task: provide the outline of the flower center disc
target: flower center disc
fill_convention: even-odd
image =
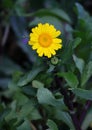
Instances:
[[[51,45],[52,41],[52,40],[51,36],[45,33],[44,33],[40,35],[39,38],[39,42],[42,47],[47,47]]]

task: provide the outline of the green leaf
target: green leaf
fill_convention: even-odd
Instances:
[[[42,118],[40,114],[39,115],[39,111],[35,108],[34,109],[29,116],[30,119],[33,120],[38,120]]]
[[[46,88],[39,88],[37,92],[37,98],[39,103],[41,104],[45,104],[53,106],[58,108],[59,109],[66,109],[66,107],[63,102],[62,100],[55,99],[55,98],[51,92]]]
[[[77,46],[78,46],[81,41],[81,39],[79,38],[77,38],[71,41],[66,45],[63,47],[62,55],[62,59],[61,57],[63,63],[66,63],[66,65],[71,58],[74,50]]]
[[[84,86],[85,84],[89,79],[92,75],[92,61],[90,61],[85,67],[83,71],[83,73],[81,79],[81,86]]]
[[[21,90],[20,89],[15,82],[11,81],[8,85],[8,87],[11,93],[12,92],[13,93],[17,91],[17,92]]]
[[[17,119],[17,114],[15,110],[11,110],[6,116],[5,119],[8,123],[10,120]]]
[[[78,88],[74,88],[76,89],[72,89],[73,93],[77,96],[78,96],[87,100],[92,100],[92,90],[86,90]]]
[[[71,21],[68,15],[67,16],[67,12],[66,14],[62,9],[56,8],[57,9],[52,9],[52,11],[51,12],[62,19],[70,23],[71,23]]]
[[[73,59],[75,63],[76,66],[81,74],[82,74],[84,67],[85,63],[83,59],[78,58],[77,56],[73,55]]]
[[[62,121],[66,124],[72,129],[75,130],[75,128],[73,124],[72,120],[69,114],[67,113],[69,112],[64,112],[60,110],[55,109],[57,110],[56,111],[54,115],[54,118],[58,119],[56,120],[61,120]]]
[[[6,109],[1,112],[0,113],[0,129],[3,124],[3,122],[10,111],[9,109]]]
[[[22,120],[25,118],[28,118],[30,120],[34,120],[41,119],[41,117],[37,109],[36,108],[36,103],[34,103],[31,99],[30,101],[26,103],[22,106],[20,110],[17,114],[17,120],[16,124],[17,124]]]
[[[14,98],[16,100],[18,105],[21,106],[19,105],[23,105],[29,101],[30,100],[26,97],[28,96],[26,96],[20,92],[16,92],[18,93],[15,93]]]
[[[30,123],[28,120],[25,120],[18,128],[17,126],[17,130],[32,130]]]
[[[47,121],[47,126],[50,128],[47,130],[58,130],[58,128],[55,122],[49,119]]]
[[[32,83],[32,87],[36,88],[40,88],[44,87],[44,84],[42,82],[35,80],[33,80]]]
[[[13,119],[17,119],[15,123],[16,125],[25,118],[26,118],[30,120],[36,120],[41,119],[41,116],[39,112],[36,108],[35,104],[32,99],[31,101],[29,101],[21,106],[22,107],[18,106],[17,107],[17,111],[16,108],[12,108],[10,112],[6,115],[5,120],[8,122]]]
[[[77,11],[78,11],[78,15],[79,19],[85,19],[86,21],[86,19],[89,15],[88,14],[84,9],[82,5],[78,3],[76,3]]]
[[[21,77],[23,74],[23,73],[19,71],[15,71],[12,76],[12,80],[17,83],[17,82]]]
[[[20,79],[18,83],[18,86],[22,87],[23,86],[27,84],[33,80],[38,74],[39,73],[43,70],[44,67],[40,67],[32,70],[27,74],[26,74],[21,78]]]
[[[60,72],[62,73],[57,73],[57,75],[64,78],[67,83],[70,87],[75,88],[77,87],[79,83],[77,77],[71,72]]]
[[[47,23],[52,24],[56,27],[55,28],[60,30],[62,27],[61,21],[55,17],[53,16],[44,16],[40,18],[38,17],[37,17],[32,21],[30,22],[29,26],[34,26],[38,24],[39,23],[44,23],[42,24]]]
[[[82,128],[83,130],[87,130],[87,129],[92,122],[92,107],[87,113],[83,121],[81,129]]]
[[[27,95],[31,96],[35,96],[36,94],[36,89],[32,87],[29,85],[22,88],[23,93],[25,93]]]
[[[82,39],[78,37],[78,38],[75,39],[73,43],[73,49],[74,49],[80,44],[81,40]]]
[[[73,52],[73,50],[72,45],[73,41],[70,41],[67,45],[63,47],[63,51],[61,52],[62,58],[61,57],[62,63],[65,63],[63,64],[67,63],[69,63],[67,62],[71,59]]]
[[[71,23],[71,21],[69,17],[62,9],[55,8],[53,9],[42,9],[32,14],[33,15],[42,17],[43,16],[49,15],[58,17],[59,18],[70,23]]]

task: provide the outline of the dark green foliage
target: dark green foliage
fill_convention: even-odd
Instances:
[[[91,7],[91,1],[81,0],[38,0],[1,0],[0,9],[0,73],[0,130],[88,130],[92,129],[92,13],[87,2],[89,2]],[[63,48],[57,51],[55,56],[49,58],[43,57],[39,57],[33,49],[28,45],[29,35],[31,33],[31,29],[39,23],[46,23],[53,24],[57,30],[59,30],[63,33],[59,36],[62,40]]]

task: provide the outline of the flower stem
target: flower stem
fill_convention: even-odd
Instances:
[[[88,100],[83,108],[81,117],[80,118],[80,125],[81,125],[86,115],[88,110],[92,105],[92,101]]]
[[[77,117],[76,113],[74,109],[73,103],[68,93],[69,93],[67,89],[66,91],[66,88],[62,87],[61,83],[61,79],[56,76],[55,78],[56,82],[57,85],[60,86],[60,91],[61,93],[64,97],[64,102],[68,108],[69,109],[69,113],[71,117],[75,127],[75,130],[81,130],[81,126]]]

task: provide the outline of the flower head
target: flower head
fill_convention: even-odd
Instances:
[[[56,50],[60,49],[61,47],[62,49],[62,40],[58,38],[57,37],[62,33],[59,31],[57,31],[53,25],[49,25],[48,23],[43,24],[39,23],[38,26],[32,29],[32,33],[30,33],[30,39],[28,43],[30,44],[28,45],[32,45],[32,49],[37,51],[38,54],[41,58],[43,55],[48,57],[49,58],[53,55],[57,54],[56,53]]]

